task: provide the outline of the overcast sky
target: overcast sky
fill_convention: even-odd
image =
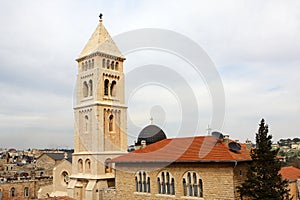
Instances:
[[[124,32],[142,28],[157,28],[171,30],[184,35],[197,43],[203,48],[214,63],[223,83],[225,95],[225,116],[223,125],[218,129],[234,138],[243,141],[248,138],[253,140],[260,119],[265,118],[275,139],[299,137],[300,101],[300,86],[299,82],[300,70],[300,1],[266,1],[254,0],[218,1],[214,0],[206,1],[152,1],[138,0],[134,1],[66,0],[0,0],[0,25],[1,29],[0,52],[0,147],[31,148],[35,147],[66,148],[73,148],[73,99],[77,70],[76,59],[98,24],[98,15],[102,11],[105,26],[113,37]],[[163,128],[168,137],[196,135],[188,132],[178,133],[182,118],[181,113],[183,108],[177,98],[178,94],[168,91],[156,84],[143,87],[130,94],[128,117],[136,127],[128,126],[130,144],[138,134],[138,128],[142,128],[149,123],[150,116],[154,114],[154,122]],[[133,66],[156,63],[174,67],[179,74],[185,74],[177,65],[184,66],[178,57],[159,52],[141,51],[126,55],[125,72],[129,73]],[[191,86],[197,99],[198,130],[196,134],[205,135],[207,125],[211,123],[212,115],[211,97],[204,80],[187,82]],[[190,77],[187,72],[182,78]]]

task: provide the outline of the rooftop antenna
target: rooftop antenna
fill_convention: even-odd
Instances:
[[[208,128],[206,129],[209,136],[210,134],[211,136],[211,130],[212,130],[209,125],[208,123]]]
[[[150,118],[150,124],[153,125],[153,120],[154,120],[152,116]]]

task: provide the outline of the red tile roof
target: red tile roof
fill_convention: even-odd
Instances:
[[[245,144],[241,144],[241,150],[237,152],[234,152],[228,149],[228,144],[218,142],[214,137],[210,136],[196,136],[198,137],[176,138],[170,139],[166,139],[150,145],[142,149],[136,150],[130,153],[116,158],[111,160],[111,162],[120,163],[152,162],[228,162],[243,161],[247,161],[251,160],[250,153],[247,149]]]
[[[300,169],[297,168],[292,166],[287,166],[289,167],[285,167],[281,168],[280,172],[279,172],[282,176],[283,179],[286,179],[292,181],[299,179],[300,179]]]

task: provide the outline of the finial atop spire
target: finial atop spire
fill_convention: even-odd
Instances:
[[[101,12],[99,16],[100,20],[98,21],[102,22],[103,21],[102,18],[103,14]]]
[[[151,126],[153,123],[153,117],[151,115],[150,122]]]

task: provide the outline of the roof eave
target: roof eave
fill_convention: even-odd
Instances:
[[[110,163],[114,163],[118,164],[122,163],[126,164],[133,163],[229,163],[246,162],[250,162],[253,160],[197,160],[175,161],[115,161],[111,160]]]

